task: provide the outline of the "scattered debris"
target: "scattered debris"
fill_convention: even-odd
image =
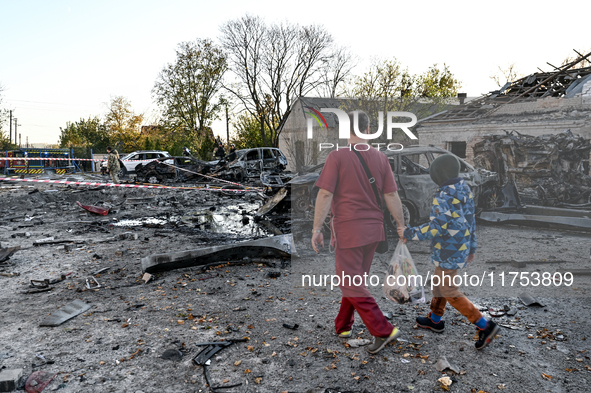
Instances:
[[[538,306],[543,307],[547,306],[536,298],[526,293],[523,293],[518,296],[519,298],[524,304],[525,305],[529,307],[532,306]]]
[[[41,393],[57,375],[56,373],[52,373],[45,371],[34,371],[28,378],[25,383],[25,391],[28,393]]]
[[[293,330],[297,330],[299,327],[299,325],[298,324],[294,324],[292,325],[284,323],[282,326],[285,328]]]
[[[7,261],[15,252],[21,249],[21,248],[22,247],[18,246],[17,247],[5,248],[0,248],[0,263]]]
[[[39,326],[55,327],[91,308],[92,306],[82,301],[77,299],[72,302],[67,304],[50,315],[40,322]]]
[[[452,381],[449,376],[446,376],[439,378],[438,381],[439,382],[444,386],[447,387],[451,386],[453,382]]]
[[[23,375],[24,371],[23,369],[0,369],[0,392],[11,392],[17,390],[18,385],[20,380]]]
[[[352,339],[345,342],[352,348],[356,348],[370,344],[371,344],[371,341],[367,339]]]
[[[142,277],[142,279],[144,282],[146,284],[152,280],[153,279],[153,275],[149,273],[144,273]]]
[[[568,131],[559,134],[544,135],[535,137],[518,133],[517,131],[508,132],[504,135],[487,135],[474,146],[474,161],[476,166],[499,173],[500,184],[514,182],[520,192],[520,198],[530,204],[539,204],[547,206],[575,205],[579,204],[588,205],[591,201],[591,178],[588,174],[588,166],[585,170],[584,162],[588,162],[591,149],[591,142]]]
[[[90,290],[95,289],[101,288],[101,284],[98,282],[94,276],[92,276],[87,278],[86,279],[86,288]]]
[[[105,216],[108,214],[109,210],[108,208],[103,208],[96,206],[87,205],[83,205],[78,201],[76,201],[76,204],[82,208],[92,213],[100,215]]]
[[[591,212],[552,207],[533,206],[527,205],[510,212],[490,211],[482,211],[479,217],[482,220],[494,223],[501,223],[516,224],[539,227],[542,226],[547,227],[577,230],[591,231]]]
[[[171,348],[164,351],[164,352],[161,356],[162,359],[177,361],[177,362],[182,360],[183,353],[180,351],[176,349]]]
[[[460,369],[459,367],[448,362],[447,358],[445,356],[441,356],[438,360],[435,366],[436,370],[441,372],[447,369],[448,369],[458,374],[460,373]]]
[[[150,273],[194,266],[200,266],[215,262],[219,262],[231,260],[242,259],[249,257],[267,257],[271,256],[280,257],[289,257],[296,256],[295,248],[293,244],[291,234],[284,235],[232,244],[227,244],[199,249],[165,254],[160,254],[141,258],[142,270]]]
[[[236,342],[246,342],[248,339],[231,339],[224,341],[201,343],[195,344],[198,346],[205,346],[205,348],[198,353],[192,361],[197,365],[201,365],[203,368],[206,381],[211,390],[214,392],[218,389],[223,388],[227,388],[241,386],[242,384],[240,383],[232,385],[216,386],[218,387],[213,386],[208,370],[207,366],[211,365],[211,358],[217,353]]]

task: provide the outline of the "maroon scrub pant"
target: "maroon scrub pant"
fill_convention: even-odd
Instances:
[[[357,275],[363,279],[364,273],[369,273],[373,258],[378,241],[364,246],[352,248],[335,248],[336,272],[341,281],[339,286],[343,294],[340,309],[335,321],[336,332],[339,333],[351,330],[354,320],[354,311],[357,311],[371,335],[378,337],[386,337],[391,334],[393,327],[387,320],[379,308],[375,300],[366,287],[363,281],[360,286],[358,278],[356,282],[353,278]],[[367,284],[369,284],[369,275],[367,278]],[[351,277],[351,283],[347,277],[347,276]],[[343,281],[343,274],[345,278]]]

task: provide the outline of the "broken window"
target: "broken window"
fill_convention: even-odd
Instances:
[[[259,154],[258,149],[254,149],[252,150],[247,152],[246,159],[248,161],[254,160],[258,160],[259,158]]]
[[[273,154],[271,149],[263,149],[263,159],[273,159],[275,158]]]
[[[447,142],[447,150],[459,157],[462,158],[466,158],[466,145],[467,145],[465,141],[456,141],[454,142]]]
[[[417,175],[428,174],[429,160],[423,152],[422,154],[417,154],[405,156],[401,156],[401,174],[410,175]]]

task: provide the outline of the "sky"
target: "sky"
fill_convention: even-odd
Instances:
[[[349,48],[360,60],[354,72],[362,74],[372,58],[387,59],[396,58],[413,73],[421,73],[435,63],[448,65],[469,97],[479,96],[497,88],[490,75],[514,62],[518,71],[524,75],[553,69],[546,62],[559,66],[563,59],[574,54],[573,49],[591,52],[591,36],[586,18],[591,10],[591,1],[577,1],[565,3],[566,12],[559,12],[560,3],[541,1],[402,1],[324,2],[303,0],[295,2],[261,1],[118,0],[97,2],[52,0],[36,1],[0,0],[0,86],[4,87],[2,107],[13,110],[23,144],[28,136],[29,143],[57,143],[61,127],[84,118],[104,115],[111,97],[123,96],[130,100],[135,113],[146,113],[146,124],[153,124],[157,117],[157,108],[150,93],[160,70],[175,59],[175,47],[182,42],[203,38],[218,39],[220,25],[248,14],[261,16],[269,23],[285,21],[299,25],[319,24],[324,26],[338,44]],[[214,133],[225,135],[225,122],[220,120],[213,123]]]

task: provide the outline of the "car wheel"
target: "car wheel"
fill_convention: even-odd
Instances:
[[[149,171],[144,177],[144,182],[152,184],[157,184],[161,182],[162,180],[162,176],[158,174],[158,173],[154,171]]]
[[[411,215],[411,211],[405,203],[402,203],[402,207],[404,220],[406,225],[412,225],[414,222],[414,218],[412,214]],[[396,230],[397,226],[395,219],[394,219],[390,213],[388,213],[389,219],[389,225],[391,229]]]
[[[125,166],[122,166],[118,173],[118,177],[121,178],[123,178],[128,175],[128,172]]]

